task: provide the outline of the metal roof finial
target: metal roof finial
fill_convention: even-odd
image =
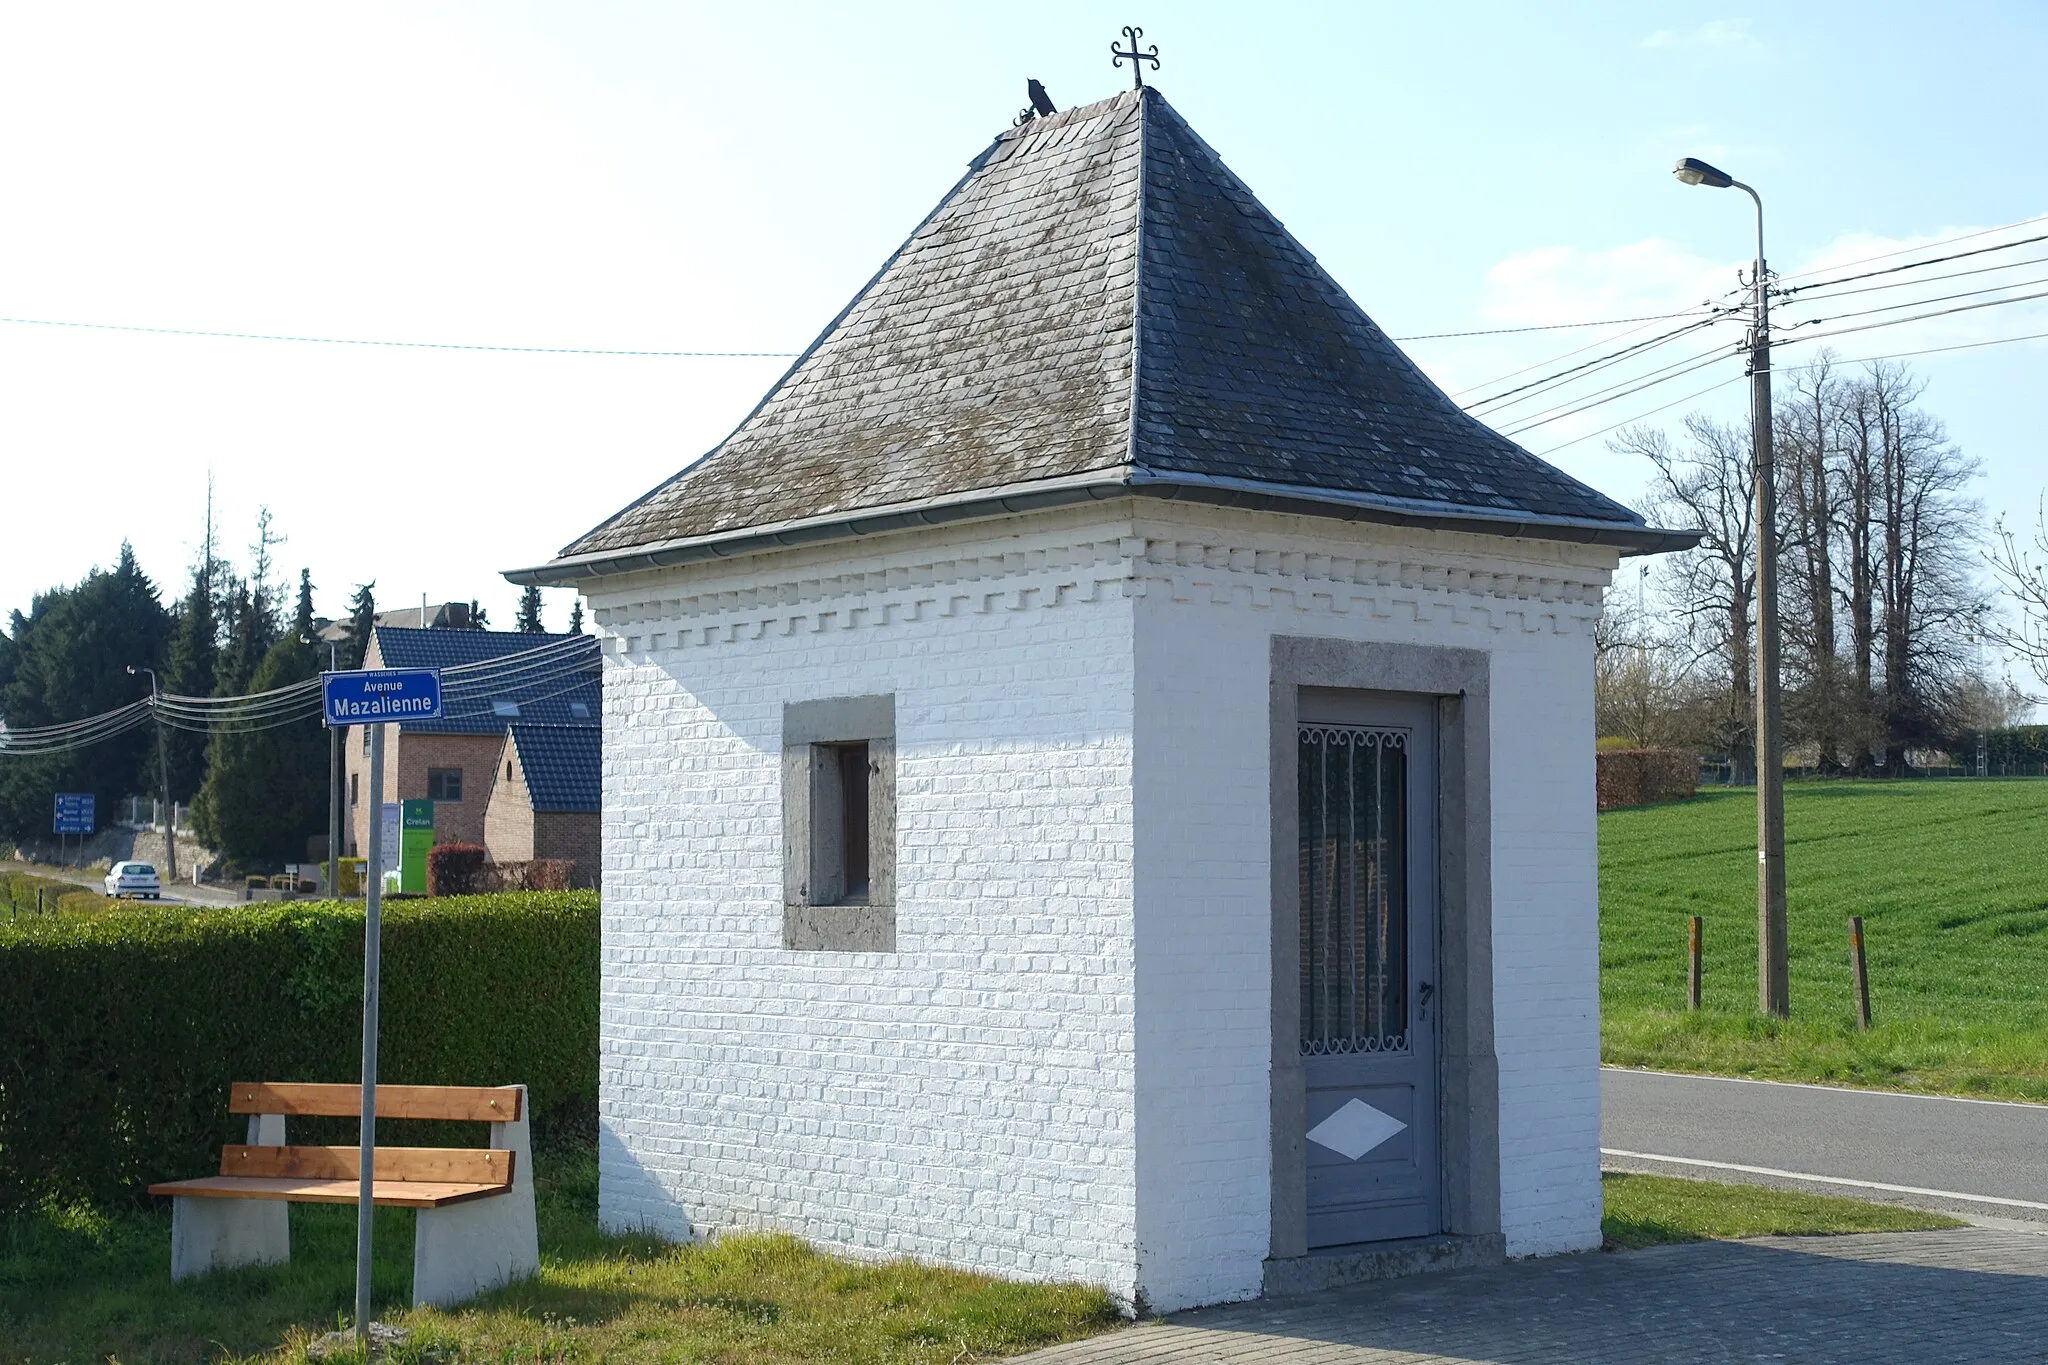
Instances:
[[[1160,64],[1157,44],[1141,50],[1138,45],[1143,33],[1142,27],[1124,26],[1122,33],[1131,46],[1129,51],[1121,50],[1112,42],[1113,67],[1120,67],[1127,58],[1133,65],[1134,90],[1143,87],[1142,71],[1144,62],[1150,61],[1156,71]]]

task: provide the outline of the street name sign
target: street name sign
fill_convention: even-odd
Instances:
[[[323,673],[323,721],[329,727],[438,719],[443,714],[440,675],[438,669],[379,669]]]
[[[56,793],[54,799],[53,832],[59,834],[92,834],[95,829],[95,795],[91,793]]]

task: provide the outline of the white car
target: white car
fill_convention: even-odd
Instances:
[[[161,886],[156,869],[150,864],[133,861],[114,863],[104,880],[105,894],[110,897],[140,896],[156,899],[161,897]]]

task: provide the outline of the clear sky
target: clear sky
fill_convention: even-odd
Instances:
[[[796,352],[812,339],[1024,102],[1025,77],[1038,76],[1064,108],[1127,85],[1106,55],[1122,24],[1141,23],[1165,62],[1152,81],[1392,335],[1578,321],[1680,309],[1733,288],[1753,231],[1745,197],[1678,185],[1668,168],[1685,153],[1713,160],[1764,193],[1773,268],[1788,273],[2048,214],[2040,97],[2048,14],[2042,5],[1797,4],[1738,10],[1651,5],[1159,3],[1128,5],[529,3],[54,5],[9,0],[0,24],[0,316],[110,324],[496,345]],[[311,567],[322,612],[339,613],[351,584],[375,578],[382,603],[479,597],[504,627],[517,595],[497,571],[536,562],[718,441],[787,361],[536,355],[208,339],[0,323],[0,609],[112,560],[123,536],[174,596],[196,549],[209,471],[226,546],[243,561],[259,502],[272,507],[288,572]],[[2043,344],[2037,341],[1921,357],[1928,404],[1987,471],[1977,491],[1990,508],[2028,517],[2048,478]],[[1645,471],[1589,433],[1740,373],[1734,359],[1517,438],[1612,495],[1637,497]],[[1410,352],[1453,392],[1625,329],[1412,343]],[[2047,300],[1841,338],[1845,358],[2048,331]],[[1730,384],[1648,419],[1673,423],[1692,405],[1737,418],[1744,388]],[[548,622],[561,628],[568,597],[549,592]],[[2048,278],[2048,263],[1989,280]]]

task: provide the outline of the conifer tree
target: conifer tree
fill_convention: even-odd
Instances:
[[[583,634],[583,623],[584,619],[582,603],[579,596],[573,603],[569,619],[568,633],[578,635]]]
[[[216,560],[210,492],[200,554],[192,569],[188,592],[179,610],[162,682],[164,692],[188,696],[206,696],[212,691],[220,645],[219,584],[221,564]],[[167,729],[165,737],[173,801],[190,802],[204,777],[206,736],[186,729]]]
[[[138,567],[131,547],[124,542],[114,571],[95,569],[78,585],[37,595],[27,616],[16,611],[11,618],[8,676],[0,690],[0,717],[12,725],[31,726],[77,720],[125,705],[147,694],[148,679],[128,674],[129,666],[162,669],[173,623],[150,579]],[[49,839],[52,795],[59,790],[94,793],[101,825],[114,821],[120,799],[138,790],[155,790],[155,732],[145,725],[118,737],[62,754],[0,761],[0,832],[19,838]]]
[[[298,595],[293,619],[289,635],[310,642],[314,633],[313,586],[311,582],[309,569],[301,568]]]
[[[541,620],[542,599],[539,586],[528,585],[521,594],[515,629],[523,633],[544,633],[545,628]]]
[[[375,581],[357,585],[349,604],[348,640],[341,654],[339,662],[344,669],[360,669],[363,664],[375,624],[376,608],[374,597]]]
[[[308,837],[319,833],[326,822],[328,747],[318,715],[286,724],[216,733],[209,747],[207,775],[194,811],[195,827],[204,811],[203,837],[226,858],[239,866],[268,868],[305,859]],[[321,664],[315,647],[291,632],[271,646],[249,677],[248,692],[270,691],[317,676]]]

